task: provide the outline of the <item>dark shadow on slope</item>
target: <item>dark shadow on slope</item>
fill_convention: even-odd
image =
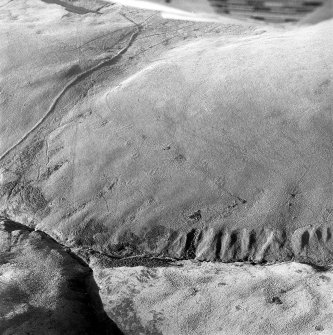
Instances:
[[[40,0],[42,1],[49,4],[55,4],[59,5],[63,7],[69,12],[82,15],[89,13],[94,13],[99,14],[99,12],[97,11],[90,10],[86,8],[78,6],[73,5],[68,3],[69,2],[58,0]]]
[[[99,289],[95,281],[92,272],[89,276],[85,281],[85,289],[89,295],[89,301],[91,305],[92,313],[94,313],[94,319],[92,325],[92,333],[96,334],[107,335],[123,335],[122,331],[118,327],[115,322],[110,319],[104,310],[104,309],[99,293]]]
[[[21,275],[26,273],[23,278],[15,277],[9,282],[0,282],[0,334],[15,334],[28,333],[32,335],[54,334],[69,335],[123,335],[122,331],[118,327],[108,316],[105,311],[99,293],[99,289],[94,279],[92,270],[85,261],[45,233],[33,229],[4,217],[0,215],[0,232],[9,233],[16,231],[24,231],[28,233],[22,241],[13,242],[9,249],[0,253],[0,264],[7,264],[16,265],[17,269]],[[54,288],[55,292],[48,292],[53,290],[52,286],[44,286],[38,275],[46,274],[33,271],[30,266],[21,263],[19,256],[24,248],[29,247],[32,242],[33,248],[29,251],[31,259],[42,257],[39,250],[48,250],[47,257],[63,257],[57,274],[64,278],[60,285]],[[35,295],[42,297],[43,296],[55,296],[49,304],[36,306]],[[54,273],[46,265],[44,273]],[[38,234],[39,238],[33,237],[29,240],[30,234]],[[79,262],[79,268],[74,264]],[[43,262],[44,257],[38,261]],[[26,272],[31,269],[31,274]],[[21,286],[24,279],[25,284]]]

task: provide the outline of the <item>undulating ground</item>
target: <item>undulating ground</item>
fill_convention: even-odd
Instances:
[[[38,334],[42,335],[73,334],[122,334],[116,325],[109,319],[104,310],[92,272],[87,264],[64,247],[42,232],[32,230],[21,224],[0,217],[0,334],[8,335]]]
[[[121,267],[107,268],[94,265],[95,280],[101,288],[100,293],[106,312],[122,329],[125,334],[147,334],[151,335],[166,334],[170,335],[253,334],[288,334],[292,335],[319,334],[333,334],[333,271],[317,271],[307,265],[296,263],[288,263],[265,266],[253,266],[241,263],[228,264],[207,262],[197,263],[186,261],[177,263],[174,267]]]
[[[170,9],[160,12],[103,1],[0,0],[0,211],[2,219],[0,285],[0,330],[5,334],[117,334],[115,323],[124,334],[291,334],[332,333],[332,274],[333,246],[332,101],[333,21],[327,13],[317,12],[301,24],[280,26],[260,24],[212,15],[208,16]]]

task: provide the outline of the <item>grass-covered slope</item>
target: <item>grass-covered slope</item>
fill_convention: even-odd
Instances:
[[[88,247],[117,256],[149,254],[179,258],[192,258],[227,261],[246,260],[257,262],[296,259],[320,264],[332,261],[333,242],[332,233],[332,66],[332,21],[290,31],[236,24],[199,23],[164,20],[152,12],[126,8],[116,5],[105,7],[100,14],[90,13],[78,18],[77,14],[61,12],[57,5],[41,5],[45,11],[56,10],[59,30],[48,28],[49,23],[34,21],[29,11],[19,12],[20,26],[10,19],[17,8],[10,2],[7,17],[7,34],[13,26],[22,34],[31,51],[38,50],[38,58],[17,52],[18,44],[8,45],[3,53],[16,55],[20,67],[12,72],[9,63],[3,63],[2,77],[7,89],[0,118],[5,120],[8,137],[3,136],[1,166],[1,210],[6,215],[44,230],[67,245]],[[48,42],[43,46],[36,37],[37,30],[41,30]],[[19,86],[24,80],[29,77],[29,86]],[[26,2],[27,8],[37,8],[30,2]],[[50,51],[56,61],[50,61]],[[49,94],[43,92],[49,86]]]

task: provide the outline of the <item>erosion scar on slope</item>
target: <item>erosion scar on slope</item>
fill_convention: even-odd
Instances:
[[[97,70],[105,66],[111,65],[119,59],[131,46],[134,42],[138,35],[141,30],[137,27],[135,31],[131,36],[127,45],[123,48],[112,58],[108,58],[89,69],[79,74],[72,79],[59,93],[54,99],[49,108],[43,117],[26,133],[14,144],[3,153],[0,157],[0,162],[6,157],[19,145],[32,133],[53,113],[58,103],[63,96],[67,91],[69,89],[80,81],[84,79],[92,73]]]

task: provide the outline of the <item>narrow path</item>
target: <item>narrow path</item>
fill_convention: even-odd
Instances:
[[[26,133],[13,145],[4,152],[0,157],[0,163],[6,157],[31,134],[53,113],[57,105],[66,92],[72,87],[74,86],[94,72],[106,66],[109,66],[117,62],[121,57],[131,46],[134,42],[138,35],[141,29],[136,28],[134,33],[131,36],[127,45],[119,51],[116,55],[111,58],[107,58],[91,68],[81,73],[76,76],[70,81],[64,87],[54,99],[49,108],[43,117]]]

